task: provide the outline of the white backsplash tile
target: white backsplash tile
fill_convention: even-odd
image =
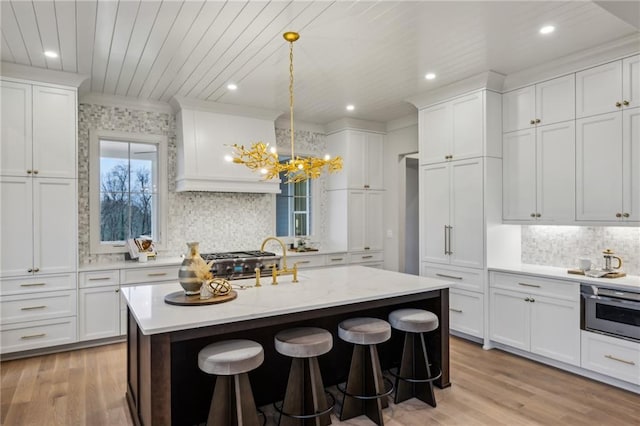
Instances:
[[[577,259],[581,257],[589,258],[598,267],[603,267],[604,260],[602,252],[608,248],[615,252],[624,262],[623,269],[627,274],[640,275],[640,227],[596,227],[574,226],[522,226],[522,250],[521,259],[523,263],[571,268],[577,268]]]

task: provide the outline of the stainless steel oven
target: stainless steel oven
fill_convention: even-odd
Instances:
[[[623,290],[591,284],[581,284],[581,294],[584,302],[583,315],[585,329],[630,339],[640,342],[640,290]]]

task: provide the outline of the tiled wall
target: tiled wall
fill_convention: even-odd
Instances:
[[[640,227],[589,227],[567,226],[522,226],[522,263],[573,268],[577,267],[577,258],[582,257],[588,257],[598,267],[602,267],[604,261],[602,251],[609,248],[625,261],[622,269],[628,274],[640,276]]]
[[[91,254],[89,242],[89,129],[96,129],[164,135],[168,137],[168,231],[166,247],[160,254],[170,256],[175,256],[186,252],[186,241],[199,241],[201,252],[223,251],[247,249],[258,249],[263,239],[273,233],[275,228],[272,215],[275,210],[275,197],[271,194],[194,192],[175,192],[176,165],[176,133],[175,117],[171,114],[80,103],[78,116],[79,172],[79,260],[80,264],[116,261],[122,261],[123,254]],[[322,153],[326,147],[326,140],[323,134],[301,131],[296,131],[296,148],[302,153]],[[289,129],[276,129],[277,145],[282,149],[289,150]],[[320,215],[320,230],[325,230],[324,215]],[[321,211],[326,208],[326,196],[321,201]],[[317,183],[324,186],[324,180]]]

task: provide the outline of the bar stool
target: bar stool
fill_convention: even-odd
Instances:
[[[259,426],[258,416],[256,407],[247,373],[257,368],[263,363],[264,357],[263,347],[259,343],[249,340],[234,339],[213,343],[200,350],[198,357],[198,366],[204,373],[217,375],[215,386],[207,422],[207,426],[234,426],[238,425],[251,426]]]
[[[346,420],[364,414],[380,426],[384,424],[382,410],[388,407],[387,396],[393,392],[393,385],[388,379],[383,378],[376,345],[391,339],[391,328],[388,322],[375,318],[362,317],[345,320],[338,325],[338,335],[342,340],[354,344],[354,348],[348,378],[345,387],[338,385],[338,390],[344,394],[340,420]]]
[[[331,424],[330,413],[334,407],[335,401],[332,395],[325,391],[318,363],[317,357],[330,351],[333,346],[333,337],[329,331],[314,327],[298,327],[279,332],[274,338],[275,349],[278,353],[292,358],[291,367],[284,399],[281,405],[274,403],[274,407],[280,414],[279,425],[308,425],[325,426]],[[327,401],[327,394],[331,399],[331,405]]]
[[[437,329],[439,325],[438,317],[432,312],[420,309],[407,308],[395,310],[389,314],[389,322],[393,328],[405,333],[404,346],[399,369],[391,369],[390,373],[396,377],[395,384],[396,392],[394,402],[397,404],[410,398],[415,397],[436,408],[436,402],[433,390],[433,381],[439,378],[442,374],[440,369],[433,375],[423,334]]]

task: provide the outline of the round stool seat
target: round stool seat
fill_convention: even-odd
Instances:
[[[340,322],[338,329],[338,334],[341,339],[347,342],[362,345],[375,345],[389,340],[391,336],[391,328],[388,322],[381,319],[365,317],[359,317],[350,319]]]
[[[406,332],[419,333],[429,332],[437,329],[439,324],[438,317],[432,312],[420,309],[405,308],[407,309],[399,309],[394,311],[389,314],[389,321],[392,327],[395,329]]]
[[[200,351],[198,355],[198,365],[201,370],[210,374],[229,376],[248,372],[257,368],[263,363],[264,357],[263,347],[258,343],[250,340],[234,339],[214,343],[207,346]]]
[[[316,357],[331,351],[333,344],[333,339],[330,332],[321,328],[313,327],[299,327],[280,331],[274,338],[275,348],[278,353],[295,358],[305,358]]]

